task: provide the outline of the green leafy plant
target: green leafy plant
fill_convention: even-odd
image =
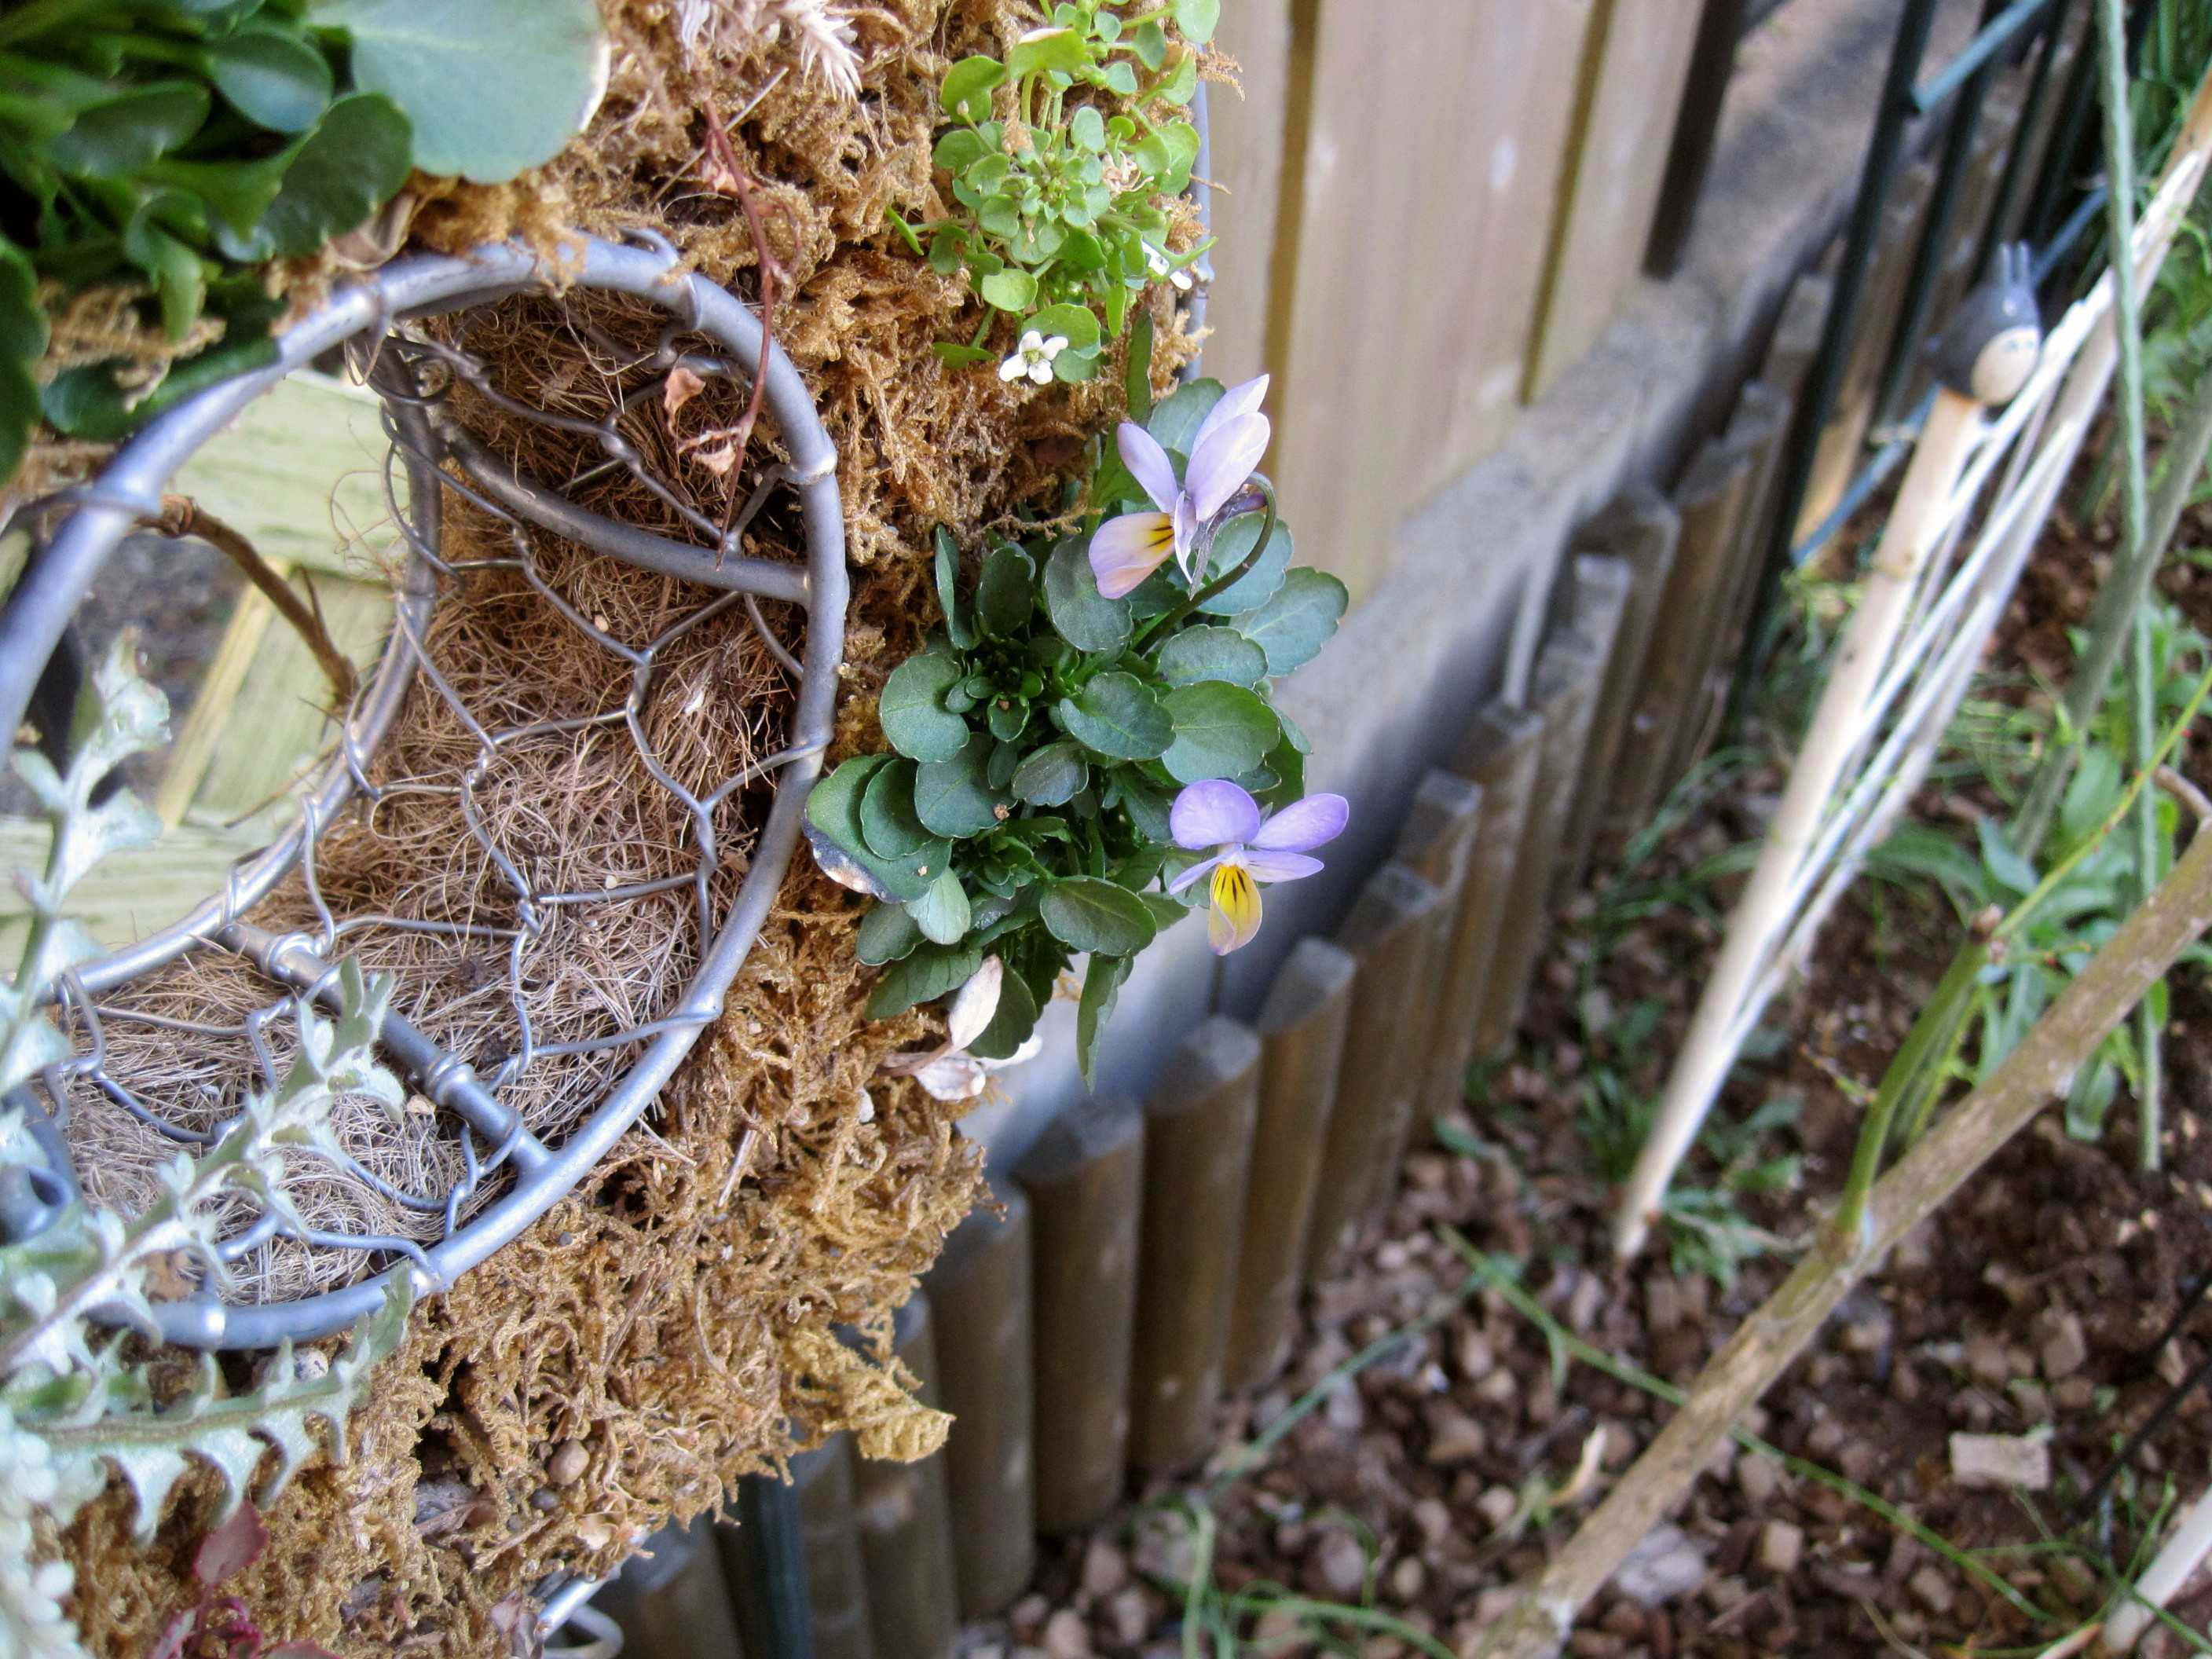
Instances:
[[[1966,1005],[1901,1114],[1909,1133],[1916,1133],[1945,1086],[1956,1080],[1980,1084],[2010,1054],[2044,1011],[2135,908],[2142,875],[2133,837],[2106,834],[2108,822],[2126,787],[2130,712],[2123,700],[2111,699],[2087,731],[2043,859],[2033,862],[2016,850],[2008,832],[1990,818],[1978,823],[1971,848],[1942,830],[1913,825],[1897,830],[1869,861],[1869,872],[1890,879],[1933,879],[1966,919],[2011,908],[2036,890],[2048,870],[2063,872],[2016,934],[1949,988]],[[2182,717],[2211,658],[2207,641],[2169,605],[2159,602],[2149,613],[2156,713],[2162,728]],[[2132,1030],[2124,1024],[2112,1031],[2074,1080],[2064,1116],[2069,1131],[2080,1139],[2098,1139],[2121,1084],[2140,1087],[2140,1060]],[[2180,829],[2180,808],[2169,798],[2158,800],[2155,881],[2172,862]],[[2170,989],[2163,979],[2148,994],[2154,1016],[2165,1024]],[[2212,951],[2200,944],[2184,953],[2185,963],[2212,964]]]
[[[1218,0],[1175,0],[1124,14],[1124,0],[1064,0],[1051,8],[1051,24],[1024,35],[1002,59],[980,54],[963,58],[947,72],[939,94],[946,125],[935,145],[934,163],[949,174],[960,215],[918,227],[891,216],[915,250],[946,276],[964,270],[988,308],[971,342],[940,343],[939,356],[955,365],[989,361],[983,343],[1000,313],[1022,317],[1024,348],[1006,359],[1004,375],[1074,382],[1091,378],[1105,337],[1120,335],[1133,297],[1156,279],[1188,286],[1185,269],[1206,247],[1169,252],[1170,214],[1162,202],[1186,188],[1198,154],[1198,131],[1181,113],[1197,89],[1199,52],[1218,22]]]
[[[1303,794],[1306,738],[1272,703],[1268,682],[1312,658],[1333,634],[1347,601],[1343,584],[1317,570],[1291,568],[1292,545],[1264,484],[1233,495],[1198,530],[1188,575],[1165,562],[1122,598],[1103,594],[1088,544],[1111,509],[1146,497],[1118,456],[1102,443],[1093,459],[1087,512],[1075,533],[999,542],[965,561],[948,532],[938,532],[935,580],[945,623],[884,685],[878,712],[890,751],[848,759],[814,788],[806,811],[817,858],[836,878],[879,900],[858,933],[860,958],[885,969],[868,1009],[881,1018],[952,992],[996,956],[1006,970],[994,1017],[967,1050],[980,1060],[1005,1059],[1023,1044],[1075,956],[1091,956],[1078,1018],[1079,1054],[1085,1071],[1132,959],[1197,900],[1164,891],[1163,879],[1194,867],[1202,849],[1220,871],[1236,862],[1218,847],[1178,846],[1170,817],[1180,794],[1206,781],[1231,780],[1261,807],[1286,808]],[[1206,450],[1205,422],[1225,396],[1218,382],[1197,380],[1150,409],[1146,431],[1170,459]],[[1253,854],[1256,880],[1288,879]]]
[[[539,0],[519,9],[492,0],[31,0],[0,19],[0,480],[13,473],[40,414],[68,435],[110,441],[194,390],[269,358],[268,326],[280,311],[259,271],[271,258],[311,255],[387,204],[416,167],[493,182],[550,158],[587,117],[604,83],[606,45],[591,0]],[[220,322],[221,343],[167,370],[91,362],[64,370],[40,392],[34,374],[50,333],[40,288],[49,282],[66,293],[106,283],[144,283],[170,341],[190,342],[204,317]]]
[[[276,1460],[260,1495],[265,1504],[315,1449],[314,1420],[322,1419],[342,1456],[344,1422],[376,1360],[397,1347],[409,1309],[409,1280],[398,1275],[380,1313],[357,1330],[350,1351],[326,1363],[279,1347],[252,1389],[232,1390],[210,1353],[180,1395],[160,1402],[151,1376],[95,1325],[123,1322],[154,1332],[153,1275],[194,1271],[219,1286],[228,1273],[216,1247],[238,1198],[298,1222],[283,1182],[289,1160],[339,1152],[329,1114],[340,1094],[363,1094],[399,1113],[405,1091],[374,1060],[374,1046],[392,988],[349,959],[340,965],[337,1017],[326,1019],[303,999],[295,1003],[298,1052],[276,1087],[249,1097],[213,1146],[160,1171],[158,1196],[131,1218],[64,1195],[20,1105],[0,1106],[0,1189],[52,1211],[44,1225],[0,1246],[0,1649],[39,1656],[81,1652],[60,1601],[70,1587],[67,1565],[30,1559],[38,1522],[63,1526],[117,1473],[131,1489],[141,1538],[150,1540],[175,1480],[195,1462],[215,1470],[231,1510],[266,1456]],[[50,853],[41,873],[18,872],[20,948],[15,977],[0,988],[0,1100],[44,1067],[68,1060],[70,1047],[45,1012],[63,975],[96,950],[88,934],[61,913],[70,890],[102,855],[154,840],[159,821],[123,790],[98,799],[121,762],[163,740],[167,704],[135,672],[127,636],[100,662],[75,712],[65,769],[33,750],[18,751],[15,763],[50,824]]]

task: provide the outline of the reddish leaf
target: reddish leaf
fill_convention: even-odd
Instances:
[[[210,1589],[250,1566],[260,1557],[269,1543],[269,1534],[256,1508],[249,1502],[241,1502],[230,1516],[204,1537],[195,1557],[195,1576],[202,1585]]]

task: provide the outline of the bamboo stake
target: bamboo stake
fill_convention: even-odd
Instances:
[[[925,1281],[933,1317],[936,1400],[955,1419],[941,1455],[951,1527],[954,1580],[963,1617],[986,1618],[1000,1611],[1025,1590],[1035,1567],[1035,1411],[1031,1339],[1032,1226],[1030,1206],[1020,1189],[1011,1188],[994,1195],[959,1224]]]
[[[1615,1224],[1615,1249],[1623,1258],[1640,1252],[1672,1175],[1693,1141],[1735,1057],[1738,1017],[1776,939],[1789,924],[1789,896],[1839,779],[1863,736],[1863,714],[1903,628],[1924,566],[1948,528],[1944,510],[1984,422],[1980,404],[1947,386],[1939,391],[1835,658],[1834,665],[1749,882],[1729,918],[1723,947],[1707,979],[1657,1117],[1624,1191]]]
[[[1224,1364],[1224,1387],[1233,1393],[1255,1387],[1280,1367],[1294,1331],[1309,1225],[1348,1023],[1357,963],[1346,951],[1316,936],[1301,939],[1279,972],[1257,1022],[1262,1043],[1260,1087],[1238,1269]]]
[[[2131,1589],[2131,1595],[2104,1622],[2099,1650],[2110,1656],[2131,1653],[2156,1617],[2156,1610],[2164,1608],[2201,1563],[2212,1554],[2212,1488],[2201,1495]]]
[[[1704,1368],[1674,1417],[1516,1605],[1486,1635],[1469,1659],[1547,1659],[1559,1652],[1577,1613],[1704,1469],[1735,1423],[1808,1346],[1835,1307],[1905,1235],[1931,1215],[2012,1137],[2069,1085],[2072,1076],[2152,984],[2212,922],[2212,834],[2200,834],[2151,900],[2133,913],[1987,1081],[1932,1128],[1874,1188],[1868,1226],[1858,1240],[1826,1228],[1798,1267]]]
[[[1143,1180],[1145,1121],[1133,1102],[1089,1100],[1055,1122],[1015,1172],[1032,1205],[1035,1273],[1036,1526],[1048,1535],[1082,1530],[1111,1510],[1122,1490],[1129,1420],[1128,1393],[1137,1283],[1139,1207]]]
[[[1939,533],[1932,520],[1951,490],[1923,494],[1914,479],[1938,466],[1955,476],[1957,458],[1923,462],[1932,438],[1945,450],[1959,445],[1956,410],[1942,427],[1948,391],[1939,392],[1884,534],[1871,574],[1750,884],[1731,916],[1726,944],[1705,989],[1653,1131],[1638,1159],[1615,1220],[1615,1249],[1625,1256],[1639,1251],[1673,1172],[1693,1140],[1734,1059],[1748,1010],[1773,989],[1771,947],[1790,931],[1794,892],[1806,885],[1798,861],[1838,770],[1864,735],[1857,704],[1880,676],[1881,663],[1855,651],[1863,620],[1883,584],[1885,609],[1902,605],[1912,584],[1899,588],[1881,568],[1903,526],[1922,539]],[[2045,448],[2071,456],[2110,385],[2118,355],[2118,331],[2111,307],[2115,278],[2110,271],[2069,318],[2093,317],[2049,415]],[[2138,282],[2150,280],[2160,267],[2212,149],[2212,71],[2207,71],[2136,235],[2142,252]],[[2056,493],[2063,465],[2057,467],[2007,533],[2017,544],[2037,535]],[[1812,760],[1830,775],[1814,797]],[[1847,696],[1838,687],[1860,683]]]
[[[1219,1396],[1228,1315],[1237,1277],[1243,1220],[1259,1080],[1261,1042],[1248,1026],[1215,1015],[1185,1040],[1146,1103],[1138,1297],[1130,1388],[1130,1458],[1144,1474],[1170,1473],[1197,1462],[1211,1444],[1212,1410]]]

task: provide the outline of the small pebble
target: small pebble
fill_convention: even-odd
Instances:
[[[1776,1520],[1768,1522],[1761,1534],[1759,1549],[1759,1563],[1766,1571],[1779,1577],[1787,1577],[1796,1571],[1801,1561],[1805,1543],[1805,1534],[1801,1528],[1786,1521]]]
[[[2005,1491],[2015,1488],[2032,1492],[2046,1491],[2051,1481],[2049,1445],[2045,1440],[2030,1437],[1954,1432],[1948,1442],[1953,1477],[1961,1486],[1973,1489]]]
[[[583,1443],[574,1440],[565,1440],[556,1448],[547,1465],[548,1477],[553,1486],[564,1488],[573,1484],[583,1475],[588,1462],[588,1454]]]

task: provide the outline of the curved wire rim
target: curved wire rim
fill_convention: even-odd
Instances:
[[[574,1132],[459,1231],[363,1281],[288,1302],[235,1305],[205,1297],[155,1304],[161,1338],[191,1348],[256,1349],[335,1334],[375,1311],[395,1273],[408,1273],[417,1297],[439,1293],[521,1232],[574,1187],[639,1118],[723,1006],[723,997],[757,936],[799,840],[804,805],[832,733],[848,591],[836,452],[799,370],[770,338],[765,398],[790,453],[785,476],[801,499],[807,554],[803,591],[789,594],[810,613],[802,672],[775,801],[737,895],[682,999],[662,1016],[648,1047]],[[699,275],[678,273],[667,242],[647,233],[634,246],[583,238],[581,260],[551,264],[518,243],[489,245],[465,257],[416,256],[339,289],[322,307],[278,337],[273,362],[197,394],[152,422],[118,452],[93,486],[73,493],[76,506],[0,614],[0,730],[20,726],[36,682],[102,563],[141,518],[159,511],[160,492],[180,465],[256,397],[319,355],[363,332],[384,333],[395,315],[484,303],[526,291],[583,287],[628,294],[656,303],[749,365],[760,362],[763,335],[757,317],[730,292]],[[233,872],[223,890],[181,921],[79,971],[87,989],[110,988],[194,948],[227,943],[274,966],[277,951],[252,949],[237,919],[297,863],[309,826],[327,821],[352,793],[360,773],[350,742],[289,832]],[[372,745],[395,712],[417,665],[407,629],[396,629],[360,718]],[[410,511],[418,533],[434,530],[442,487],[437,472],[410,459]],[[400,604],[428,609],[429,574],[415,560]],[[714,550],[697,549],[703,582],[725,586],[712,575]],[[644,560],[616,546],[611,555],[642,564]]]

